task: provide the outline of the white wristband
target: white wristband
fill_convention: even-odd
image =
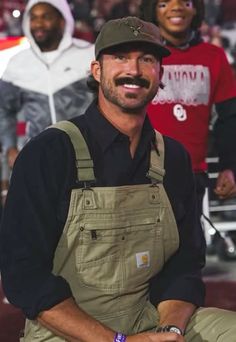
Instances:
[[[1,191],[1,196],[3,197],[7,196],[8,190],[6,189]]]

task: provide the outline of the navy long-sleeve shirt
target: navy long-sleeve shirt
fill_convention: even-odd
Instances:
[[[49,128],[33,139],[26,145],[17,158],[12,175],[11,182],[0,230],[0,265],[4,290],[10,302],[16,306],[21,308],[28,318],[33,319],[42,311],[50,308],[73,295],[69,285],[65,279],[52,273],[54,253],[63,230],[69,207],[71,189],[77,187],[76,178],[75,154],[69,138],[66,133],[54,128]],[[169,138],[165,137],[165,170],[164,185],[171,203],[177,223],[180,237],[180,245],[179,249],[166,264],[163,269],[153,280],[150,287],[152,302],[156,303],[168,299],[175,299],[184,300],[199,305],[203,305],[204,295],[204,287],[201,278],[200,271],[204,264],[204,239],[200,223],[196,212],[194,184],[190,161],[188,154],[180,144]],[[74,124],[78,125],[88,145],[94,164],[94,169],[96,180],[96,186],[116,186],[148,183],[151,181],[146,176],[149,166],[151,142],[155,139],[155,134],[148,120],[145,120],[140,141],[133,159],[130,154],[129,138],[121,133],[100,114],[94,101],[84,115],[73,119]]]

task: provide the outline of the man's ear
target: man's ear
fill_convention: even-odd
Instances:
[[[160,67],[160,74],[159,87],[162,89],[164,89],[165,86],[163,82],[162,83],[163,72],[164,74],[164,69],[162,65]]]
[[[160,79],[161,81],[163,76],[164,70],[163,65],[161,65],[160,68]]]
[[[91,65],[91,73],[96,81],[100,83],[101,73],[101,66],[99,61],[96,60],[92,62]]]

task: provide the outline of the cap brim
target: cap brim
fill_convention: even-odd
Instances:
[[[129,40],[129,41],[126,40],[118,42],[120,43],[114,42],[114,44],[110,44],[106,46],[105,46],[100,50],[96,52],[96,58],[98,58],[98,56],[106,50],[110,49],[124,45],[128,45],[138,43],[142,43],[146,45],[147,46],[152,47],[150,48],[154,51],[152,52],[159,57],[166,57],[170,55],[171,53],[168,49],[163,46],[159,44],[140,39],[141,40],[136,39],[132,41]]]

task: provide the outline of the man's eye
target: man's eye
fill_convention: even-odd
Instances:
[[[155,59],[154,57],[150,56],[145,56],[141,59],[146,63],[154,63]]]
[[[125,60],[125,56],[121,55],[116,55],[113,57],[117,60],[121,60],[119,61]]]
[[[44,19],[49,20],[53,19],[51,18],[53,17],[49,14],[45,14],[44,17]]]

